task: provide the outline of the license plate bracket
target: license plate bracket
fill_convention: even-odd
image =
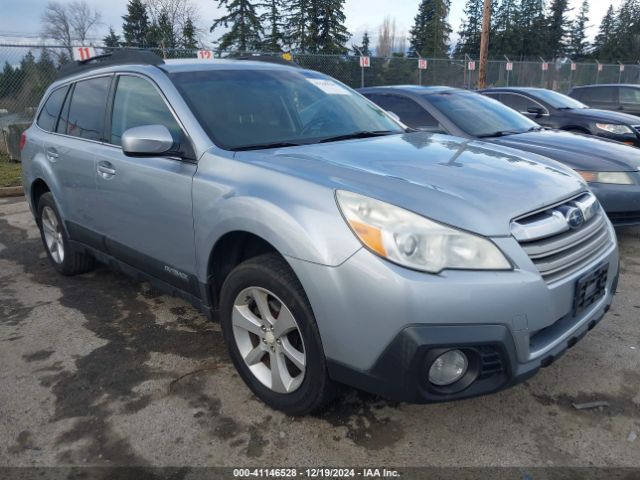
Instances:
[[[609,265],[605,263],[598,266],[577,280],[576,284],[573,309],[574,311],[574,316],[580,313],[600,299],[606,292],[606,287],[608,275]]]

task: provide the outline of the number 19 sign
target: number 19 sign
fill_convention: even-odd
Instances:
[[[427,59],[421,58],[420,58],[418,62],[418,68],[421,70],[426,70],[428,66],[428,62]]]

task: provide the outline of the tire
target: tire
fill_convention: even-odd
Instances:
[[[38,203],[37,218],[37,223],[40,230],[42,241],[49,260],[55,269],[62,275],[69,276],[84,273],[92,269],[95,260],[88,254],[82,251],[75,250],[71,245],[52,194],[48,192],[41,196]]]
[[[336,386],[328,376],[325,357],[317,325],[309,302],[300,282],[282,257],[274,253],[269,253],[247,260],[235,268],[225,280],[221,293],[221,328],[232,360],[241,377],[254,394],[268,405],[289,415],[306,415],[320,408],[333,398],[336,392]],[[262,310],[268,309],[266,322]],[[272,370],[273,361],[277,368]]]

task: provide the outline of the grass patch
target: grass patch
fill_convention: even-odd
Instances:
[[[17,162],[9,161],[8,155],[0,154],[0,187],[18,186],[22,185],[21,174],[21,163]]]

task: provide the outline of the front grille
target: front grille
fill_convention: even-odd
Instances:
[[[519,219],[512,223],[512,230],[522,247],[547,283],[556,282],[574,273],[593,262],[595,258],[607,250],[611,245],[612,241],[605,215],[592,194],[587,193],[556,206]],[[583,213],[584,223],[576,228],[570,227],[568,217],[576,208]]]

